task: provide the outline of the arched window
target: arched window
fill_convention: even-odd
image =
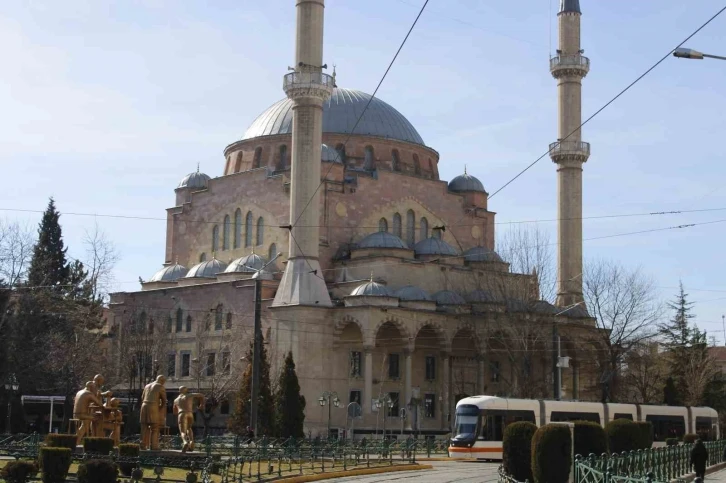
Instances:
[[[421,174],[421,170],[419,158],[417,154],[413,154],[414,169],[414,173],[415,175],[419,175]]]
[[[151,335],[155,334],[154,333],[154,320],[152,316],[149,320],[148,327],[148,333]]]
[[[257,147],[255,150],[253,159],[252,168],[253,169],[260,168],[262,153],[262,147]]]
[[[235,249],[241,247],[242,233],[242,216],[241,211],[239,208],[235,211],[234,228],[234,243],[233,245]]]
[[[243,153],[241,150],[237,155],[235,168],[235,172],[240,172],[241,170],[242,161],[243,157]]]
[[[272,260],[277,254],[277,248],[275,243],[272,243],[269,248],[268,252],[268,256],[269,256],[268,260]]]
[[[282,144],[279,148],[279,158],[276,170],[279,171],[285,170],[287,166],[287,146]]]
[[[228,312],[226,318],[226,323],[225,328],[228,329],[232,329],[232,320],[233,316],[231,312]]]
[[[251,212],[248,212],[246,216],[245,225],[245,246],[247,247],[252,246],[253,240],[253,216]]]
[[[223,324],[223,306],[222,304],[218,304],[215,310],[215,330],[222,330]]]
[[[428,226],[428,221],[426,217],[422,217],[420,221],[420,239],[423,240],[427,239],[429,235],[428,234],[429,227]]]
[[[386,219],[387,218],[381,218],[379,221],[378,225],[379,229],[379,232],[387,232],[388,230],[388,223]]]
[[[176,312],[176,317],[175,332],[181,332],[183,327],[183,310],[179,307]]]
[[[205,262],[206,260],[206,253],[202,252],[204,253],[201,253],[199,259],[199,263]]]
[[[369,145],[365,147],[364,169],[370,171],[375,170],[375,163],[374,152],[373,147]]]
[[[211,249],[213,253],[213,254],[218,251],[219,233],[219,229],[218,225],[213,226],[212,239],[212,245]]]
[[[406,226],[406,240],[407,244],[412,248],[415,243],[415,214],[412,209],[407,211]]]
[[[225,215],[224,219],[223,230],[223,245],[222,250],[228,250],[230,246],[230,241],[231,221],[229,215]]]
[[[186,319],[186,326],[185,331],[187,332],[191,332],[192,328],[192,319],[191,315],[188,315]]]
[[[401,216],[398,212],[393,215],[393,224],[392,231],[394,235],[400,238],[402,235],[402,223]]]
[[[257,247],[263,244],[264,236],[264,221],[263,217],[259,217],[257,221],[256,243]]]
[[[336,151],[338,154],[339,160],[342,164],[346,165],[346,158],[345,145],[343,144],[338,144],[336,147]]]
[[[400,158],[399,153],[397,149],[393,149],[392,152],[392,170],[395,171],[399,171],[401,170],[400,163]]]

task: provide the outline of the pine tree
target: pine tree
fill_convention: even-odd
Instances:
[[[282,438],[290,438],[288,437],[300,438],[304,437],[303,425],[305,417],[304,411],[306,404],[305,398],[300,393],[300,387],[295,368],[292,352],[290,351],[285,358],[283,368],[279,377],[278,388],[275,399],[275,426],[277,430],[277,435]]]
[[[27,281],[29,286],[40,287],[52,287],[56,291],[60,291],[67,282],[69,274],[69,268],[66,258],[66,249],[63,240],[61,227],[59,223],[60,214],[57,210],[53,198],[50,198],[47,208],[43,215],[38,232],[38,239],[36,243],[28,272]]]
[[[692,336],[691,329],[689,325],[691,319],[696,316],[692,314],[693,302],[688,302],[688,294],[685,293],[682,281],[679,281],[679,293],[677,294],[675,302],[668,303],[668,307],[675,312],[674,316],[667,324],[660,326],[659,330],[664,339],[664,345],[669,349],[681,347],[686,347],[691,341]]]
[[[274,401],[271,388],[270,367],[267,357],[267,351],[262,336],[261,343],[260,386],[258,396],[257,423],[256,436],[270,436],[274,434]],[[253,364],[253,343],[250,344],[247,354],[248,365],[243,374],[241,385],[237,395],[234,414],[230,419],[228,425],[230,431],[240,435],[246,435],[246,430],[250,425],[250,413],[251,387]]]
[[[674,379],[672,377],[668,377],[665,384],[664,389],[664,403],[669,406],[679,406],[681,405],[675,383]]]

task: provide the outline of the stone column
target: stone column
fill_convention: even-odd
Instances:
[[[362,405],[362,411],[364,415],[372,414],[371,402],[372,398],[373,362],[373,347],[364,347],[364,391]]]
[[[408,405],[410,402],[413,395],[412,392],[412,350],[405,348],[404,353],[405,362],[404,399],[400,405],[401,408],[406,408],[407,413],[406,428],[411,430],[412,416],[409,412]]]
[[[441,407],[442,429],[450,429],[450,424],[447,418],[451,410],[450,387],[450,354],[446,353],[442,353],[442,385],[440,393],[443,399]]]

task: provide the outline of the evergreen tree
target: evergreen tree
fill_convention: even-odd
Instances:
[[[695,333],[690,326],[690,320],[695,317],[692,312],[693,303],[688,301],[688,295],[685,291],[681,280],[679,284],[679,290],[674,302],[668,303],[668,307],[673,310],[674,315],[667,323],[660,326],[659,331],[663,339],[663,344],[667,351],[669,363],[669,372],[673,381],[673,388],[675,392],[670,399],[680,404],[685,400],[687,384],[685,368],[692,356],[691,352],[694,342],[698,341],[700,334],[696,329]]]
[[[298,438],[304,438],[303,424],[305,417],[304,411],[306,404],[305,398],[300,393],[300,387],[295,368],[292,352],[290,351],[285,358],[283,368],[279,377],[278,388],[275,399],[275,425],[278,437],[287,438],[291,437]]]
[[[260,387],[258,394],[257,423],[256,436],[272,436],[274,432],[274,400],[272,394],[269,363],[267,359],[267,351],[262,336],[261,343]],[[246,429],[251,426],[250,419],[251,388],[253,365],[253,342],[251,342],[247,354],[248,365],[243,374],[241,386],[237,394],[235,406],[235,412],[230,419],[228,425],[230,431],[240,435],[246,436]]]
[[[669,406],[681,406],[678,393],[673,377],[668,377],[665,384],[664,389],[664,403]]]
[[[60,214],[57,210],[53,198],[50,198],[47,208],[43,215],[38,232],[38,239],[36,243],[28,272],[27,285],[37,287],[54,287],[53,290],[60,291],[67,282],[69,274],[69,268],[66,258],[66,249],[63,240],[61,227],[59,223]]]

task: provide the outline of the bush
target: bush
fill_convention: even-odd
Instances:
[[[653,426],[651,422],[635,422],[634,424],[638,427],[640,434],[638,449],[648,449],[652,448],[653,442]]]
[[[696,434],[690,433],[688,433],[683,436],[682,440],[684,444],[693,444],[700,437]]]
[[[516,480],[522,482],[526,480],[532,481],[531,456],[531,445],[533,436],[537,430],[537,426],[529,422],[516,422],[506,426],[503,436],[503,468],[505,472]]]
[[[599,456],[607,452],[608,448],[607,436],[604,429],[597,423],[589,421],[575,421],[574,434],[574,451],[575,455],[580,455],[586,457],[592,454]]]
[[[139,444],[119,444],[119,457],[122,459],[127,459],[138,458],[140,452],[140,448]],[[137,466],[132,463],[120,463],[119,466],[122,475],[130,478],[132,470]]]
[[[539,428],[535,433],[532,440],[532,459],[531,464],[534,483],[564,483],[568,481],[572,463],[571,457],[572,443],[570,435],[570,430],[566,425],[558,424],[548,424]]]
[[[81,464],[78,469],[77,478],[79,483],[116,483],[118,476],[118,469],[115,463],[109,460],[94,459],[96,460],[88,460]]]
[[[107,455],[113,451],[114,445],[114,440],[110,438],[96,437],[88,437],[83,440],[83,446],[86,453],[98,454],[103,455]]]
[[[0,471],[0,475],[7,483],[26,483],[29,478],[36,476],[39,470],[37,463],[33,461],[10,461]]]
[[[668,438],[665,440],[666,446],[677,446],[679,445],[679,441],[678,438]]]
[[[611,453],[620,453],[632,451],[639,449],[642,443],[641,429],[631,420],[623,419],[618,419],[608,423],[605,428],[608,438],[608,445]]]
[[[72,458],[72,453],[70,449],[57,447],[40,447],[40,459],[42,471],[42,481],[45,483],[64,483],[68,473]]]
[[[48,434],[45,439],[46,446],[53,447],[69,448],[72,452],[75,451],[77,444],[77,440],[75,435],[57,434]]]

